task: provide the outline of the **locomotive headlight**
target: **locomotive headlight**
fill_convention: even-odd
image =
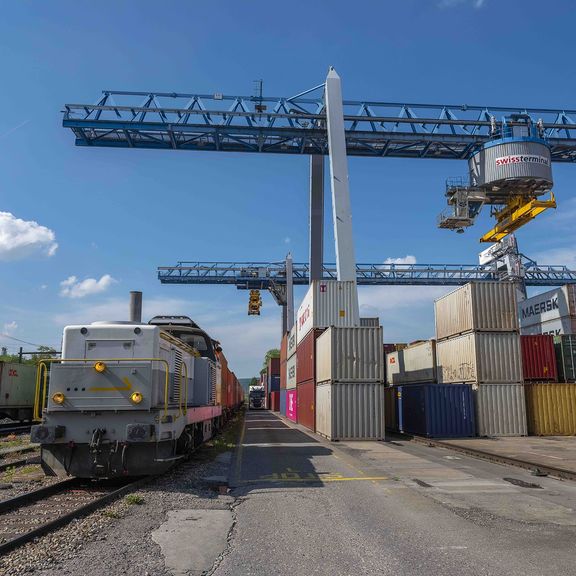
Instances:
[[[135,404],[139,404],[142,402],[143,398],[143,397],[142,393],[138,392],[133,392],[130,397],[131,401]]]
[[[101,373],[105,372],[106,368],[107,368],[105,363],[101,361],[97,361],[93,366],[96,372]]]
[[[53,393],[52,400],[55,404],[61,405],[63,404],[65,400],[65,396],[63,393],[59,392],[58,392],[54,394]]]

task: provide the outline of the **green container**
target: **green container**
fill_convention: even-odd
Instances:
[[[562,382],[576,382],[576,335],[559,335],[554,337],[554,342],[557,361],[559,381]]]
[[[18,420],[26,420],[32,418],[35,390],[35,386],[36,366],[32,364],[25,364],[6,362],[0,362],[0,417],[6,417]]]

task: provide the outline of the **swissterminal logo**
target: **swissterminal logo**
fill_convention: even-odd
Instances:
[[[558,302],[558,297],[556,296],[542,302],[531,305],[526,308],[522,309],[522,319],[530,318],[532,316],[540,314],[546,312],[559,309]]]
[[[511,164],[526,163],[534,163],[549,166],[550,162],[549,158],[543,156],[537,155],[509,155],[507,156],[499,157],[495,159],[496,166],[502,166]]]

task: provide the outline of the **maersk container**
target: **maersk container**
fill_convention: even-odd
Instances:
[[[386,377],[387,383],[391,385],[414,383],[436,382],[437,378],[436,343],[435,340],[429,340],[410,345],[404,349],[387,355],[386,360]]]
[[[525,381],[558,382],[557,364],[553,337],[549,335],[520,335],[522,355],[523,369],[523,376]]]
[[[440,340],[472,331],[495,332],[503,332],[518,331],[519,327],[516,300],[516,290],[513,283],[505,282],[488,282],[469,283],[436,300],[435,305],[436,339]]]
[[[297,389],[288,389],[286,392],[286,417],[290,420],[296,423],[298,420],[298,416]]]
[[[360,326],[357,287],[355,281],[320,280],[313,280],[297,312],[297,344],[301,342],[313,328],[326,328],[330,326],[349,327]]]
[[[571,320],[576,320],[576,285],[565,285],[565,286],[536,295],[521,302],[518,305],[520,320],[520,326],[522,330],[528,327],[564,318]]]
[[[423,383],[400,386],[397,388],[398,422],[399,430],[404,433],[439,438],[471,437],[476,434],[474,405],[471,384],[445,384]]]
[[[297,384],[310,380],[316,381],[315,373],[316,361],[316,341],[322,332],[324,330],[318,329],[314,329],[302,340],[298,343],[296,356],[297,360]]]
[[[331,440],[379,440],[384,438],[384,385],[379,382],[326,382],[316,386],[316,432]]]
[[[287,390],[285,389],[281,389],[280,392],[280,415],[285,416],[286,416],[287,398]]]
[[[526,405],[525,401],[524,384],[513,384],[507,383],[497,384],[488,384],[472,385],[475,401],[475,409],[477,432],[479,436],[527,436]]]
[[[544,321],[538,324],[533,324],[529,326],[521,327],[521,334],[526,335],[535,335],[542,334],[554,336],[572,334],[576,334],[576,316],[564,316],[558,318]]]
[[[315,395],[316,386],[314,380],[310,380],[303,383],[298,383],[297,390],[297,413],[298,423],[307,428],[315,432],[315,404],[316,400]]]
[[[574,335],[562,335],[554,337],[554,342],[557,361],[557,365],[559,380],[561,382],[576,382],[576,334]]]
[[[392,431],[398,431],[397,405],[397,399],[398,387],[386,387],[384,391],[385,420],[385,429]]]
[[[316,383],[328,381],[349,382],[357,381],[364,382],[384,382],[384,375],[383,354],[382,350],[383,340],[381,327],[360,327],[348,328],[330,327],[316,339]]]
[[[297,344],[297,330],[296,323],[288,334],[287,345],[287,359],[291,358],[296,352]]]
[[[576,435],[576,384],[570,383],[555,383],[549,384],[531,383],[525,385],[525,390],[528,432],[531,435],[550,436],[565,435]]]
[[[519,335],[515,333],[483,332],[475,332],[436,342],[437,358],[438,383],[462,383],[466,382],[475,383],[519,383],[523,381],[522,366]]]
[[[288,359],[286,366],[286,374],[287,372],[286,381],[286,389],[295,389],[297,385],[297,357],[298,356],[294,355]]]

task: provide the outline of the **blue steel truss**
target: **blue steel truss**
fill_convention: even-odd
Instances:
[[[63,126],[73,130],[77,145],[127,148],[281,153],[286,154],[327,154],[328,150],[322,85],[290,98],[235,96],[178,93],[105,91],[96,104],[66,104],[64,111]],[[490,137],[491,131],[501,129],[503,117],[515,114],[528,114],[535,123],[541,119],[545,136],[550,144],[553,160],[559,162],[576,162],[576,110],[478,106],[393,103],[369,101],[344,101],[347,153],[352,156],[466,159]]]
[[[286,285],[286,271],[284,262],[271,263],[267,262],[198,262],[179,262],[175,267],[158,267],[158,277],[162,284],[207,284],[234,285],[240,289],[250,289],[273,290]],[[493,281],[502,279],[502,274],[488,264],[484,266],[451,264],[357,264],[357,284],[362,285],[433,285],[458,286],[473,281]],[[566,266],[538,266],[535,262],[528,260],[524,265],[526,286],[557,286],[565,284],[576,284],[576,271],[569,270]],[[293,264],[293,281],[295,285],[307,285],[309,281],[309,265],[304,263]],[[324,279],[336,279],[336,267],[332,264],[324,264]]]

